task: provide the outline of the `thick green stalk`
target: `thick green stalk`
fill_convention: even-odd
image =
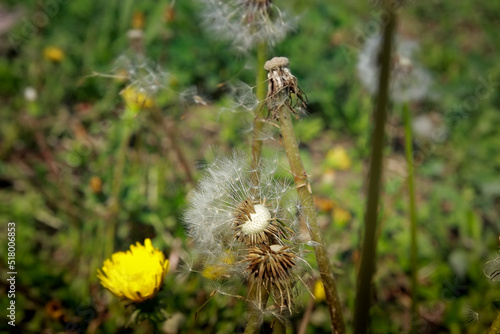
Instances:
[[[500,334],[500,313],[499,311],[496,318],[490,327],[487,333],[488,334]]]
[[[118,151],[117,152],[113,177],[112,184],[111,195],[109,201],[110,218],[106,227],[106,238],[104,258],[105,258],[111,255],[114,250],[114,241],[120,207],[120,199],[119,199],[121,187],[125,166],[127,151],[127,146],[130,138],[132,127],[132,119],[125,117],[121,121],[121,134]]]
[[[313,198],[307,178],[307,175],[300,156],[298,144],[293,127],[290,113],[286,106],[281,106],[278,110],[278,116],[282,138],[282,142],[286,152],[294,179],[298,194],[299,201],[302,209],[301,213],[307,223],[311,239],[318,244],[314,248],[320,274],[325,288],[326,298],[332,324],[332,333],[336,333],[340,334],[346,332],[341,305],[338,295],[335,281],[324,243],[318,223]]]
[[[253,122],[252,153],[252,180],[255,185],[258,181],[258,172],[257,167],[261,159],[262,141],[259,137],[261,134],[263,124],[261,120],[262,116],[262,110],[265,108],[261,108],[263,102],[266,96],[266,72],[264,68],[264,65],[266,61],[267,47],[266,43],[260,43],[257,48],[257,67],[256,90],[256,97],[260,102],[255,113],[255,118]]]
[[[364,222],[365,230],[361,256],[361,260],[356,293],[354,321],[354,334],[365,334],[368,330],[370,305],[371,305],[371,285],[375,267],[376,239],[377,222],[382,170],[383,150],[385,138],[384,126],[385,128],[388,100],[388,93],[391,62],[391,51],[396,22],[395,14],[391,11],[387,10],[389,16],[387,24],[384,29],[383,43],[381,57],[381,66],[378,89],[378,94],[374,116],[375,126],[371,141],[372,145],[370,163],[368,193],[365,212]]]
[[[411,294],[412,298],[411,311],[412,318],[417,315],[417,282],[418,260],[417,237],[416,205],[415,194],[415,182],[414,178],[415,172],[414,168],[415,168],[413,156],[413,151],[411,121],[411,115],[409,109],[408,103],[405,103],[403,107],[403,113],[405,129],[405,146],[408,180],[409,211],[410,219],[410,235],[411,239],[410,246],[411,285]]]

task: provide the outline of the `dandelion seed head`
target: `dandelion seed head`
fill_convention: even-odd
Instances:
[[[203,14],[203,23],[207,29],[220,39],[231,42],[233,47],[238,51],[244,53],[252,49],[258,44],[263,43],[272,46],[284,39],[287,33],[294,29],[296,20],[290,17],[287,13],[282,11],[269,0],[200,0],[204,7]]]
[[[419,49],[417,42],[405,40],[400,37],[396,37],[394,57],[392,64],[392,76],[390,84],[390,90],[391,98],[397,102],[414,101],[421,100],[426,97],[429,91],[432,81],[430,74],[414,60],[414,55]],[[370,94],[376,94],[378,89],[379,63],[379,59],[382,42],[382,36],[378,35],[374,35],[366,40],[363,49],[359,54],[357,66],[358,74],[361,81]]]
[[[165,88],[169,74],[161,69],[147,58],[141,57],[130,57],[122,55],[114,61],[113,72],[116,73],[121,73],[125,74],[126,78],[129,82],[129,86],[133,88],[137,92],[151,96],[155,94],[160,90]]]
[[[244,223],[242,224],[241,231],[247,234],[256,234],[261,232],[265,230],[269,226],[269,222],[271,219],[271,212],[263,205],[259,204],[254,206],[255,212],[250,214],[250,218]]]
[[[235,153],[230,156],[216,156],[211,164],[206,168],[204,175],[201,179],[196,190],[191,193],[188,199],[188,208],[184,214],[184,220],[190,235],[196,243],[197,249],[211,259],[216,259],[222,256],[229,248],[234,252],[241,252],[247,245],[252,245],[258,242],[268,242],[277,238],[281,228],[276,219],[285,222],[292,221],[287,215],[286,210],[282,210],[282,200],[292,188],[286,183],[278,181],[274,176],[277,167],[267,161],[260,164],[259,182],[256,186],[251,179],[252,170],[247,157],[243,154]]]

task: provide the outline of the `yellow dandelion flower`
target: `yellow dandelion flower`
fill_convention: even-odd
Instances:
[[[314,295],[316,299],[317,303],[318,302],[325,300],[326,300],[326,296],[325,291],[323,284],[324,283],[320,280],[316,280],[314,287]]]
[[[169,267],[169,262],[161,251],[153,247],[150,239],[147,238],[142,246],[138,241],[135,245],[131,245],[129,250],[125,252],[117,252],[112,255],[111,259],[106,259],[102,268],[99,270],[97,275],[102,285],[111,292],[122,299],[128,299],[134,302],[141,302],[155,296],[162,286],[165,275]]]
[[[135,110],[145,109],[153,107],[153,101],[150,96],[145,93],[140,91],[136,88],[130,85],[120,92],[128,108]]]
[[[65,55],[61,48],[49,46],[44,49],[44,57],[49,60],[55,62],[59,62],[63,60],[65,56]]]

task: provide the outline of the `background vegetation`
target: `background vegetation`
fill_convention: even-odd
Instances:
[[[156,78],[166,78],[154,99],[165,123],[157,122],[152,112],[142,112],[134,119],[121,188],[115,251],[148,237],[170,258],[172,270],[167,276],[164,290],[166,309],[173,316],[164,329],[169,332],[214,333],[235,333],[246,324],[243,302],[217,294],[204,306],[216,284],[200,275],[203,267],[192,252],[181,218],[187,196],[193,187],[174,149],[181,149],[196,180],[213,147],[225,153],[237,148],[249,151],[250,114],[233,112],[230,102],[237,80],[255,86],[255,55],[240,55],[201,26],[201,5],[193,1],[117,1],[97,2],[55,1],[6,1],[1,10],[8,12],[14,23],[0,31],[0,220],[4,229],[9,221],[17,222],[16,333],[58,333],[70,330],[92,333],[148,333],[148,323],[126,327],[131,311],[100,287],[95,271],[109,255],[104,248],[106,226],[113,217],[108,206],[120,140],[124,103],[119,93],[128,83],[105,75],[117,75],[117,58],[135,59],[127,34],[137,19],[143,21],[145,53]],[[500,151],[498,132],[500,125],[500,64],[495,56],[499,49],[500,3],[486,0],[466,1],[437,0],[426,2],[409,1],[400,12],[398,33],[421,44],[419,61],[433,74],[433,87],[426,100],[411,104],[414,119],[424,121],[426,131],[417,132],[414,144],[419,234],[419,314],[410,314],[409,281],[409,230],[401,108],[394,104],[389,116],[383,200],[378,248],[372,326],[374,333],[402,333],[416,328],[419,333],[483,333],[499,310],[500,288],[483,274],[484,264],[498,255],[500,188]],[[299,17],[296,30],[268,54],[289,57],[292,71],[309,98],[309,115],[296,123],[303,156],[317,195],[316,204],[335,267],[346,322],[351,329],[361,226],[363,220],[365,179],[371,127],[372,100],[357,78],[356,63],[362,40],[380,28],[381,12],[367,2],[296,0],[276,3]],[[308,333],[329,332],[329,319],[323,302],[310,303],[310,294],[301,290],[296,314],[290,319],[294,329],[308,318]],[[277,137],[266,142],[265,154],[283,159],[282,178],[291,177]],[[6,264],[6,233],[1,232],[1,268]],[[312,290],[317,274],[312,272],[306,279]],[[437,136],[434,129],[446,129],[446,134]],[[5,310],[7,299],[0,299],[0,309]],[[6,280],[1,280],[2,290],[7,290]],[[37,13],[46,13],[44,22]]]

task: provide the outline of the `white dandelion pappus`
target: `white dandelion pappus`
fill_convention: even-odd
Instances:
[[[500,256],[493,260],[489,261],[485,264],[484,272],[485,276],[489,278],[492,281],[500,281]]]
[[[242,154],[235,153],[231,156],[217,156],[207,169],[198,186],[188,199],[188,207],[184,215],[184,221],[190,235],[195,242],[197,250],[205,255],[208,263],[214,263],[224,258],[228,251],[236,254],[235,259],[239,257],[238,253],[255,244],[272,244],[281,241],[281,236],[287,229],[282,225],[291,221],[289,211],[282,204],[291,189],[290,183],[277,181],[273,176],[278,166],[277,161],[265,161],[259,165],[260,174],[258,184],[254,185],[250,177],[252,171],[247,157]]]
[[[414,61],[414,55],[419,49],[418,44],[413,41],[405,40],[400,37],[396,37],[395,44],[394,58],[392,63],[393,67],[391,73],[390,90],[391,98],[397,102],[416,101],[421,100],[427,96],[432,82],[431,76],[424,68]],[[379,58],[382,41],[382,36],[376,35],[367,39],[363,48],[358,57],[357,69],[359,78],[369,93],[373,95],[377,93],[379,76]]]
[[[287,33],[293,29],[295,25],[295,20],[290,18],[286,13],[282,11],[269,0],[200,0],[204,6],[203,17],[203,23],[214,35],[224,40],[230,41],[235,49],[242,52],[246,52],[253,48],[260,43],[265,43],[271,46],[284,39]]]

